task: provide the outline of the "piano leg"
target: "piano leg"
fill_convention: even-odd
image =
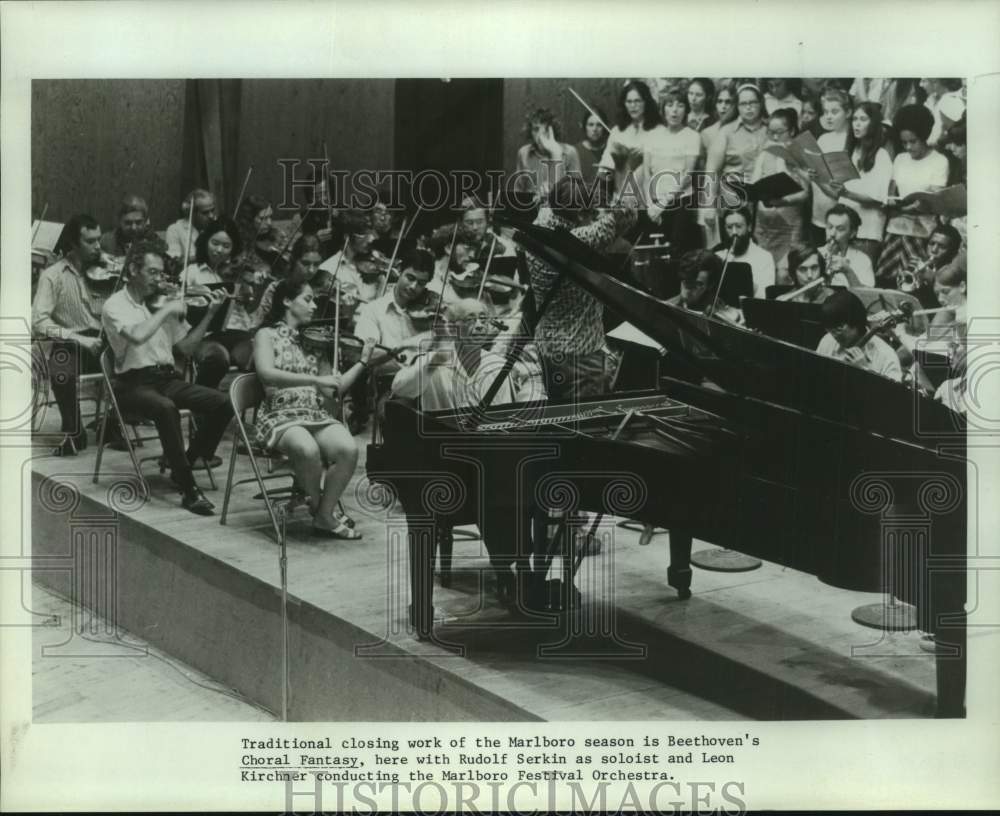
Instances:
[[[408,517],[408,534],[411,602],[410,611],[410,624],[414,627],[417,638],[421,640],[431,639],[433,632],[433,574],[435,546],[439,536],[439,524],[428,524],[426,519],[419,521]]]
[[[676,589],[680,598],[685,600],[691,597],[690,584],[691,586],[692,571],[690,567],[690,560],[692,545],[692,536],[687,531],[673,529],[669,530],[670,562],[668,569],[668,584]]]
[[[451,526],[445,523],[437,525],[437,548],[439,552],[439,569],[441,586],[446,588],[451,586],[452,580],[453,546],[454,538]]]

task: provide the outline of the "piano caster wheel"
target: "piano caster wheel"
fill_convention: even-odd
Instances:
[[[678,589],[678,596],[680,600],[687,600],[691,598],[692,594],[691,589]]]

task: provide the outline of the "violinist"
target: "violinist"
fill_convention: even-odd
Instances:
[[[327,286],[327,274],[319,272],[323,260],[320,239],[314,234],[302,235],[294,245],[289,263],[289,271],[286,280],[293,282],[305,282],[312,286],[314,293],[323,291]],[[272,308],[274,294],[280,281],[272,280],[263,293],[257,312],[266,320]]]
[[[99,263],[101,230],[96,220],[88,215],[76,215],[65,224],[56,246],[63,256],[41,273],[32,306],[32,326],[35,339],[49,338],[54,340],[49,366],[53,392],[60,412],[62,433],[67,436],[55,451],[57,455],[72,456],[87,446],[87,435],[82,423],[77,395],[78,374],[98,372],[101,346],[99,316],[107,294],[96,290],[89,285],[85,272]]]
[[[115,229],[102,235],[100,242],[101,250],[114,258],[123,258],[126,254],[128,247],[137,240],[148,237],[151,232],[147,204],[143,198],[134,194],[127,194],[122,199],[118,213],[118,222]]]
[[[273,224],[273,207],[268,201],[260,196],[251,194],[244,197],[235,220],[240,233],[243,249],[239,259],[245,264],[250,264],[256,267],[267,267],[269,271],[283,261],[279,256],[286,242],[285,236]]]
[[[175,368],[174,356],[189,357],[199,345],[212,318],[224,303],[222,292],[213,293],[204,315],[193,329],[185,320],[186,306],[180,298],[170,299],[154,313],[146,303],[161,291],[165,260],[164,248],[159,242],[141,241],[134,246],[125,273],[126,285],[104,303],[102,322],[115,358],[115,392],[120,406],[124,412],[154,421],[173,480],[182,493],[182,507],[197,515],[212,515],[214,506],[196,486],[191,467],[200,460],[211,461],[232,416],[231,406],[226,395],[216,389],[186,382]],[[189,409],[199,417],[198,430],[185,452],[179,409]]]
[[[374,239],[371,247],[387,255],[391,255],[399,234],[400,227],[393,213],[383,201],[379,200],[374,205],[371,212],[371,223]]]
[[[822,304],[821,320],[827,332],[821,340],[816,349],[819,354],[841,360],[857,367],[897,381],[902,382],[902,370],[898,355],[886,341],[869,330],[866,310],[861,300],[848,290],[839,290],[830,295]]]
[[[232,364],[244,371],[248,369],[253,353],[252,333],[261,323],[258,307],[267,282],[262,269],[231,263],[231,259],[240,254],[242,247],[241,237],[234,223],[227,218],[209,223],[201,232],[195,246],[195,261],[184,273],[187,286],[206,286],[235,281],[237,289],[229,305],[221,330],[212,332],[198,348],[194,358],[198,369],[197,384],[217,388]]]
[[[680,293],[666,302],[686,310],[704,313],[737,325],[742,325],[744,321],[741,311],[716,297],[720,283],[724,265],[723,259],[708,250],[690,250],[679,258],[677,267],[680,284]]]
[[[371,341],[394,350],[423,331],[420,319],[411,313],[419,309],[427,310],[438,299],[426,289],[434,271],[434,257],[426,250],[411,249],[402,254],[401,273],[399,279],[383,296],[362,306],[358,314],[355,330],[356,336],[363,341]],[[398,369],[399,363],[394,359],[385,361],[384,369],[387,374]]]
[[[186,257],[185,252],[193,253],[196,241],[200,232],[216,218],[216,200],[212,193],[203,189],[195,189],[186,197],[181,207],[182,218],[167,227],[166,234],[167,251],[170,256],[178,259]],[[191,228],[188,232],[188,220],[190,214],[191,216]],[[192,206],[195,211],[191,214]]]
[[[722,260],[728,256],[731,261],[748,264],[751,268],[754,292],[754,297],[762,297],[766,288],[775,284],[776,276],[774,260],[771,253],[761,247],[752,239],[752,215],[747,207],[724,211],[722,222],[724,240],[723,245],[716,253]]]
[[[368,216],[362,210],[349,210],[342,215],[341,223],[346,235],[346,242],[341,244],[341,249],[321,263],[321,269],[339,277],[342,284],[350,283],[356,286],[360,281],[360,275],[355,264],[356,256],[367,255],[370,251],[374,236]]]

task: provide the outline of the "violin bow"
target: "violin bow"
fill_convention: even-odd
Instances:
[[[486,265],[479,288],[477,296],[477,300],[482,300],[485,287],[497,242],[497,237],[494,232],[493,238],[488,256]]]
[[[405,234],[403,229],[401,228],[395,244],[394,248],[386,273],[385,279],[380,288],[378,295],[380,298],[385,294],[400,247],[403,238]],[[404,221],[402,227],[406,227],[406,220],[404,216]],[[411,220],[410,227],[414,223]]]
[[[324,140],[323,144],[324,158],[324,183],[326,191],[328,215],[328,228],[333,230],[333,205],[332,192],[330,189],[329,179],[330,175],[329,166],[330,164],[326,141]]]
[[[409,224],[404,231],[401,228],[401,233],[404,238],[408,235],[413,226],[416,222],[423,209],[422,206],[422,201],[418,203],[417,210]]]
[[[336,287],[339,294],[339,270],[343,262],[350,237],[348,234],[345,238],[338,262],[335,268],[332,281],[325,288],[324,293],[329,296],[331,288]],[[329,301],[325,304],[321,319],[325,318],[329,308]],[[339,310],[339,297],[338,295],[337,306]]]
[[[250,164],[244,179],[233,213],[234,221],[237,217],[253,171],[253,165]]]
[[[709,315],[714,313],[721,291],[724,281],[727,268],[731,257],[732,251],[735,241],[731,241],[727,251],[720,277],[719,283],[713,300],[709,310]]]
[[[594,109],[571,87],[567,86],[568,91],[584,106],[589,113],[597,119],[599,123],[610,136],[611,130]]]
[[[457,225],[454,230],[447,261],[445,275],[442,283],[441,294],[436,305],[433,319],[431,323],[432,330],[436,326],[440,316],[440,313],[449,279],[453,254],[458,232]]]
[[[194,197],[192,196],[189,209],[188,225],[182,269],[181,270],[181,289],[180,294],[182,301],[185,295],[187,279],[186,271],[188,266],[190,255],[191,235],[193,227],[193,216],[195,204]]]
[[[335,296],[336,300],[334,322],[334,342],[332,360],[333,370],[335,374],[339,370],[339,349],[340,327],[339,323],[340,317],[340,299],[341,283],[338,277],[335,280]]]

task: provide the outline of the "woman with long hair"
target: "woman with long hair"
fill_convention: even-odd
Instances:
[[[893,123],[903,149],[894,159],[889,193],[890,201],[887,211],[886,241],[879,261],[877,276],[879,285],[893,289],[899,273],[913,265],[914,261],[924,261],[927,257],[927,242],[937,222],[933,214],[924,214],[922,205],[919,201],[902,205],[899,200],[914,192],[930,192],[944,188],[948,184],[949,166],[946,158],[927,144],[934,125],[934,117],[931,111],[923,105],[906,105],[899,109]]]
[[[601,108],[595,105],[592,111],[586,110],[580,124],[584,134],[583,139],[575,145],[580,162],[581,173],[585,181],[592,183],[597,174],[599,164],[607,144],[608,134],[604,126],[609,120]]]
[[[816,138],[821,151],[825,153],[845,150],[852,110],[852,104],[849,95],[838,87],[829,86],[821,95],[822,114],[819,121],[824,132]],[[829,184],[813,179],[812,188],[811,237],[814,245],[823,245],[826,240],[826,213],[836,204],[841,190]]]
[[[839,201],[858,212],[861,222],[855,241],[870,257],[873,264],[877,264],[886,223],[885,206],[892,174],[892,160],[883,146],[885,135],[881,121],[879,104],[871,102],[861,102],[854,111],[845,147],[860,177],[841,184],[831,184],[832,191],[840,190]]]
[[[357,444],[345,426],[335,419],[325,402],[345,392],[368,366],[374,343],[366,342],[359,361],[343,374],[334,371],[328,360],[304,349],[299,339],[298,328],[311,320],[316,307],[312,287],[304,281],[290,279],[280,282],[276,287],[268,325],[258,330],[254,344],[255,370],[264,387],[266,396],[258,412],[254,427],[260,444],[267,449],[288,457],[295,475],[296,485],[313,516],[313,534],[325,538],[356,540],[361,538],[348,517],[338,510],[338,503],[356,469],[358,454]]]
[[[599,167],[606,172],[614,172],[616,189],[622,190],[627,176],[641,165],[644,147],[653,129],[663,126],[658,107],[647,84],[641,80],[633,79],[625,83],[618,97],[616,124],[609,135]]]

